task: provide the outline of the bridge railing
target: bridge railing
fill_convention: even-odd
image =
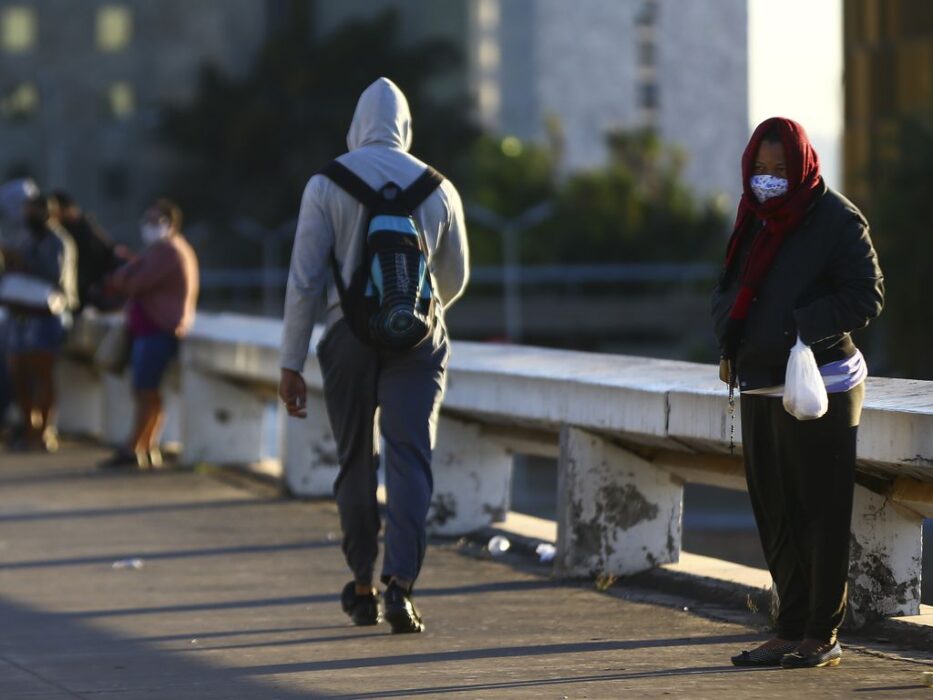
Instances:
[[[653,359],[457,341],[449,365],[449,387],[441,418],[434,460],[435,489],[429,523],[436,534],[459,535],[501,520],[510,508],[512,459],[516,453],[558,457],[558,537],[555,570],[561,575],[630,574],[679,559],[684,485],[687,481],[744,490],[739,414],[735,416],[736,455],[729,454],[730,418],[725,390],[712,366]],[[281,479],[296,497],[329,497],[337,468],[336,450],[323,403],[321,374],[314,351],[321,330],[315,332],[305,371],[309,392],[307,420],[289,418],[274,399],[279,373],[280,322],[268,319],[224,314],[201,314],[182,346],[179,372],[168,381],[169,415],[166,438],[181,443],[181,462],[247,466]],[[850,602],[857,619],[919,614],[923,517],[933,516],[933,382],[870,378],[857,448],[859,461],[852,527]],[[72,334],[68,358],[61,363],[61,429],[92,434],[114,444],[126,437],[132,412],[127,378],[100,373],[93,365],[93,350],[114,318],[84,318]]]

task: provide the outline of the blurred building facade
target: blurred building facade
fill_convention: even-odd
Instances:
[[[740,191],[739,158],[748,136],[748,0],[471,0],[324,0],[318,2],[319,26],[324,32],[355,16],[371,15],[390,7],[398,9],[407,33],[414,39],[443,37],[459,46],[467,59],[461,83],[472,95],[479,120],[488,130],[526,140],[560,140],[563,167],[570,170],[600,166],[607,160],[606,133],[619,128],[654,127],[665,141],[682,147],[687,156],[686,175],[693,188],[705,195],[724,193],[734,200]]]
[[[897,159],[897,131],[899,118],[933,113],[933,3],[928,0],[844,0],[845,102],[844,173],[846,192],[859,205],[871,206],[871,171],[881,162]]]
[[[691,187],[705,195],[723,193],[732,201],[740,194],[739,158],[748,136],[748,0],[582,0],[570,3],[559,0],[480,0],[478,18],[477,90],[484,121],[521,138],[541,139],[556,128],[563,145],[563,165],[571,170],[596,166],[606,161],[606,131],[644,126],[654,128],[665,142],[681,146],[687,156],[686,175]]]
[[[446,39],[460,48],[466,59],[462,73],[435,87],[438,93],[471,93],[478,118],[491,131],[539,141],[559,132],[564,166],[569,169],[593,167],[606,161],[605,133],[613,129],[653,126],[665,140],[684,147],[689,183],[703,194],[727,193],[733,197],[739,191],[738,158],[748,134],[747,0],[510,0],[317,0],[313,5],[315,31],[325,33],[351,18],[370,17],[389,8],[397,9],[408,40]],[[287,21],[289,0],[0,0],[0,180],[25,174],[33,175],[44,189],[66,187],[119,236],[132,236],[141,207],[158,191],[168,155],[155,139],[162,106],[186,101],[196,88],[200,66],[209,61],[233,75],[244,72],[275,22]]]
[[[167,157],[153,139],[161,104],[185,101],[195,90],[200,66],[208,60],[234,73],[246,69],[263,34],[267,8],[256,0],[115,0],[12,0],[0,4],[0,179],[29,173],[45,188],[67,188],[119,234],[132,235],[145,200],[158,193],[159,173]]]

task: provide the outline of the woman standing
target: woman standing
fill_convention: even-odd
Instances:
[[[764,552],[779,598],[776,638],[732,658],[734,665],[805,667],[837,665],[842,655],[836,636],[846,608],[850,529],[856,458],[856,437],[864,395],[865,361],[849,335],[880,314],[883,303],[883,280],[865,218],[853,204],[826,186],[820,174],[818,158],[803,128],[791,119],[770,118],[757,127],[742,157],[743,191],[722,277],[713,298],[713,316],[729,387],[741,390],[742,440],[749,491]],[[798,421],[782,408],[783,384],[789,352],[798,337],[813,350],[829,395],[829,411],[818,420]]]
[[[162,458],[158,447],[164,416],[160,387],[165,371],[178,352],[178,339],[186,334],[194,319],[199,287],[198,261],[194,251],[181,232],[182,213],[178,206],[168,200],[160,199],[146,211],[141,222],[141,236],[147,247],[139,257],[116,271],[110,279],[111,290],[129,297],[126,323],[133,340],[131,355],[132,382],[136,405],[134,427],[128,443],[109,460],[100,465],[108,468],[161,466]]]

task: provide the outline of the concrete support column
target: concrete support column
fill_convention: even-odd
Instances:
[[[194,367],[182,366],[182,400],[184,407],[182,423],[182,463],[192,465],[203,461],[221,465],[230,464],[244,465],[260,463],[264,457],[264,418],[266,403],[257,393],[237,385],[222,377],[203,372]]]
[[[100,438],[104,432],[104,382],[100,374],[90,361],[82,362],[63,355],[56,363],[55,379],[57,394],[58,411],[57,422],[59,431],[63,433]]]
[[[919,615],[922,559],[922,516],[894,503],[890,500],[861,486],[856,484],[852,520],[849,583],[849,623],[857,627],[880,617]]]
[[[165,422],[161,437],[161,445],[176,448],[180,447],[182,440],[182,423],[184,408],[181,392],[181,379],[180,366],[175,362],[166,374],[161,389],[165,414]]]
[[[682,484],[666,472],[635,455],[607,442],[604,438],[575,427],[563,426],[561,430],[558,480],[558,540],[555,570],[563,576],[587,576],[596,574],[627,575],[678,560],[681,546]]]
[[[119,375],[106,372],[101,373],[104,389],[103,412],[103,439],[106,444],[115,446],[125,444],[129,438],[133,426],[135,406],[132,390],[130,373],[127,371]]]
[[[512,455],[507,449],[493,439],[483,434],[480,425],[442,416],[439,420],[437,440],[432,462],[434,481],[434,494],[428,520],[429,531],[434,534],[449,535],[461,535],[504,519],[511,501]]]
[[[307,396],[307,418],[301,419],[288,416],[286,408],[280,403],[279,412],[281,444],[280,451],[284,476],[290,493],[300,497],[332,497],[334,483],[339,470],[336,444],[329,421],[323,396],[310,390]]]

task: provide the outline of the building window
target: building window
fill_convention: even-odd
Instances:
[[[3,118],[13,120],[29,120],[38,112],[40,99],[39,92],[35,84],[30,82],[23,82],[15,86],[8,92],[0,98],[0,114]]]
[[[640,66],[648,68],[654,67],[656,63],[656,44],[652,41],[641,41],[638,46],[638,61]]]
[[[114,202],[121,202],[127,199],[130,190],[129,175],[129,171],[125,164],[111,164],[103,167],[100,173],[100,179],[101,189],[104,195],[110,200]]]
[[[117,120],[125,120],[133,116],[136,110],[135,92],[132,85],[126,82],[118,82],[111,85],[108,90],[106,104],[108,115]]]
[[[21,6],[7,6],[0,11],[0,44],[5,52],[12,53],[21,53],[31,51],[37,42],[37,22],[36,13],[33,8]]]
[[[133,29],[131,12],[127,7],[119,5],[108,5],[100,8],[97,13],[96,28],[96,42],[99,50],[105,52],[118,52],[126,49],[131,42]]]
[[[494,72],[499,68],[501,60],[501,55],[499,45],[490,37],[485,37],[480,41],[478,51],[478,62],[480,69],[486,72]]]
[[[484,116],[494,117],[498,112],[501,102],[501,95],[499,85],[494,80],[485,80],[480,83],[479,90],[479,104],[481,112]]]
[[[639,85],[639,102],[642,109],[648,111],[653,111],[657,109],[659,105],[659,95],[658,84],[651,82],[646,82]]]
[[[480,28],[484,30],[497,29],[500,23],[500,8],[498,0],[479,0],[477,8],[477,19]]]
[[[658,7],[655,0],[644,0],[636,18],[636,23],[641,26],[648,27],[655,25],[657,21]]]

